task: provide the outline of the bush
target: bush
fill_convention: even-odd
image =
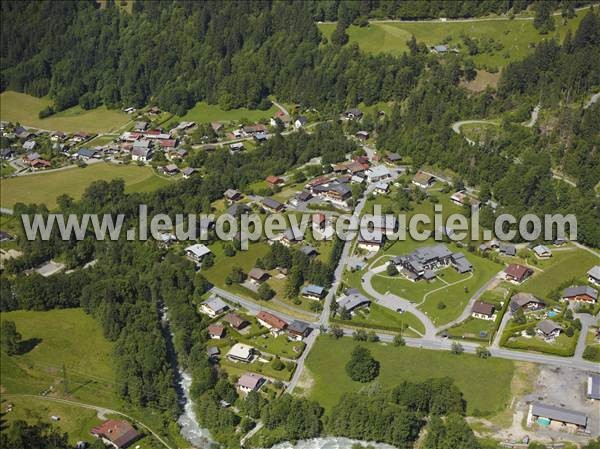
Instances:
[[[280,371],[284,369],[285,367],[284,363],[277,357],[275,358],[274,358],[271,364],[271,367],[276,371]]]
[[[442,310],[446,308],[446,306],[444,302],[440,301],[437,304],[437,308],[440,310]]]
[[[352,380],[363,383],[369,382],[375,379],[379,375],[380,364],[372,356],[369,350],[361,346],[357,346],[352,352],[351,358],[346,365],[346,372]]]
[[[488,348],[483,346],[481,346],[476,349],[476,353],[479,358],[487,359],[487,358],[491,357],[491,354]]]
[[[398,271],[396,267],[393,263],[389,263],[386,268],[387,275],[390,276],[394,276],[398,274]]]
[[[361,329],[353,332],[352,336],[354,340],[359,341],[367,341],[368,336],[367,335],[366,331],[365,331]]]
[[[590,345],[585,347],[585,349],[583,353],[583,357],[584,359],[596,362],[600,362],[600,347],[596,346],[592,346]]]
[[[394,336],[393,345],[398,347],[407,345],[403,337],[399,334],[398,334]]]
[[[54,107],[48,106],[47,107],[43,109],[39,112],[38,117],[41,119],[46,118],[53,115],[55,112],[53,108]]]
[[[461,354],[465,351],[464,350],[463,346],[459,343],[453,342],[451,348],[451,352],[454,354]]]

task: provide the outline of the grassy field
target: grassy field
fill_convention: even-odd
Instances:
[[[532,20],[515,20],[503,19],[490,21],[434,22],[430,21],[410,22],[372,22],[366,27],[351,26],[347,31],[351,42],[356,42],[362,50],[371,53],[391,53],[398,56],[408,50],[406,42],[414,35],[418,42],[431,46],[445,42],[449,43],[450,47],[458,46],[463,54],[467,51],[461,36],[466,36],[479,41],[480,52],[472,58],[478,66],[501,67],[510,62],[521,59],[532,51],[532,45],[545,39],[558,38],[561,42],[568,29],[574,31],[587,11],[578,11],[576,17],[563,24],[562,19],[555,15],[556,30],[546,35],[540,35],[534,27]],[[336,24],[318,24],[323,34],[328,37],[333,33]]]
[[[495,413],[507,407],[510,401],[510,386],[514,370],[513,362],[508,360],[494,359],[483,360],[471,355],[463,354],[459,356],[443,351],[434,351],[405,347],[394,347],[390,345],[360,343],[369,348],[374,358],[381,363],[380,376],[373,382],[385,387],[393,387],[404,381],[420,381],[429,378],[452,377],[463,393],[467,404],[467,411],[470,415],[476,410],[482,412]],[[348,337],[337,340],[328,337],[320,337],[307,358],[306,365],[313,378],[314,383],[308,394],[310,398],[318,401],[329,412],[343,394],[347,392],[358,391],[366,385],[350,380],[344,369],[352,350],[358,344]]]
[[[93,110],[86,111],[77,106],[65,110],[43,120],[38,117],[39,112],[46,107],[52,105],[52,100],[46,97],[40,98],[12,91],[7,91],[0,94],[0,118],[4,121],[19,122],[23,125],[52,130],[60,130],[64,132],[73,132],[84,131],[92,133],[104,132],[118,128],[126,124],[131,119],[124,113],[117,110],[109,110],[102,106]]]
[[[245,108],[234,109],[227,111],[222,109],[217,105],[211,105],[205,102],[199,102],[182,117],[174,116],[167,124],[177,121],[193,121],[199,123],[203,123],[217,121],[223,122],[247,120],[250,121],[258,121],[264,119],[268,119],[274,116],[278,108],[274,106],[267,110],[252,110]]]
[[[579,279],[584,280],[586,272],[595,265],[600,264],[600,259],[589,252],[580,248],[568,251],[554,251],[553,256],[547,261],[543,261],[549,265],[543,267],[543,272],[536,272],[533,277],[525,282],[520,289],[538,296],[544,298],[553,290],[558,287],[563,283],[572,279]]]
[[[109,180],[120,178],[125,180],[127,192],[150,191],[169,183],[170,181],[155,174],[150,167],[142,167],[135,165],[128,166],[103,163],[96,163],[83,168],[74,167],[70,169],[46,173],[41,173],[33,175],[16,177],[1,181],[0,204],[4,207],[12,208],[16,202],[33,203],[44,203],[51,209],[56,206],[56,198],[61,194],[66,193],[77,199],[81,196],[90,183],[97,180]]]

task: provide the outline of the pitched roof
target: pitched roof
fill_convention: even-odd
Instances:
[[[302,289],[302,294],[314,295],[317,296],[322,296],[325,290],[323,287],[317,285],[311,284],[309,284]]]
[[[577,286],[571,287],[565,289],[562,296],[565,298],[580,296],[587,295],[596,300],[598,299],[598,291],[593,288],[589,286]]]
[[[546,335],[550,334],[556,330],[562,330],[562,327],[555,322],[550,320],[544,320],[540,322],[539,322],[537,326],[537,328],[541,331]]]
[[[518,307],[516,308],[522,307],[532,302],[540,304],[546,304],[542,300],[529,293],[520,292],[512,296],[511,301],[511,306]]]
[[[209,299],[201,304],[207,307],[211,310],[215,312],[219,312],[219,311],[228,309],[229,307],[222,299],[216,296],[211,296]]]
[[[289,324],[288,329],[287,327],[288,332],[299,335],[303,335],[309,331],[311,329],[308,323],[302,322],[303,321],[294,320]]]
[[[592,277],[596,279],[600,279],[600,266],[595,266],[592,268],[587,272],[588,276]]]
[[[254,267],[249,271],[248,276],[252,279],[260,280],[264,278],[266,276],[268,276],[268,273],[262,269],[257,267]]]
[[[244,373],[239,379],[237,383],[238,387],[243,387],[249,389],[254,390],[258,388],[265,382],[265,378],[257,374],[251,373]]]
[[[260,311],[256,316],[258,320],[259,319],[267,324],[273,328],[281,330],[285,329],[287,326],[286,322],[280,318],[268,312],[264,311]]]
[[[350,311],[362,305],[370,304],[371,301],[359,292],[358,289],[349,289],[345,292],[345,296],[344,296],[337,300],[337,303],[340,308],[344,308]]]
[[[282,206],[283,208],[283,204],[276,200],[272,198],[262,198],[261,204],[267,208],[276,210],[281,208]]]
[[[225,328],[223,326],[215,324],[213,324],[208,326],[208,331],[209,335],[214,336],[223,336],[225,332]]]
[[[426,184],[430,184],[432,180],[436,179],[431,175],[427,173],[420,171],[419,170],[415,176],[414,175],[413,182],[414,182],[421,185]]]
[[[527,274],[530,270],[529,268],[519,264],[511,264],[507,266],[505,270],[504,270],[507,275],[520,279],[527,275]]]
[[[194,256],[199,258],[202,257],[211,252],[209,248],[202,244],[195,244],[185,248],[186,253],[187,252],[191,252]]]
[[[239,328],[240,327],[245,323],[247,323],[247,321],[238,315],[234,313],[228,313],[228,314],[224,316],[222,320],[228,323],[235,328]]]
[[[587,395],[590,399],[600,400],[600,375],[595,374],[591,374],[588,378],[588,382]]]
[[[122,447],[126,446],[135,440],[138,436],[137,432],[130,423],[124,420],[107,420],[100,425],[92,428],[91,433],[102,437],[110,441],[118,447]]]
[[[253,352],[254,348],[248,345],[242,344],[237,342],[229,351],[227,355],[235,358],[244,359],[249,359]]]
[[[472,312],[489,316],[492,316],[494,312],[495,306],[492,304],[480,301],[475,301],[475,302],[472,308]]]

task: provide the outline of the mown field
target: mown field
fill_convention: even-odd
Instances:
[[[40,98],[12,91],[7,91],[0,94],[0,118],[4,121],[18,122],[24,125],[42,129],[55,130],[66,132],[74,132],[83,131],[93,133],[106,132],[117,129],[129,122],[130,118],[124,113],[118,110],[108,110],[104,106],[88,111],[81,109],[78,105],[55,114],[47,118],[40,119],[38,115],[41,110],[53,104],[52,100],[46,97]]]
[[[83,168],[75,167],[70,169],[11,178],[0,181],[0,203],[2,207],[12,208],[16,202],[31,203],[44,203],[51,209],[56,206],[56,198],[62,194],[68,194],[76,199],[80,198],[84,191],[93,181],[102,180],[107,181],[118,178],[124,179],[127,192],[135,192],[150,191],[168,184],[170,180],[160,177],[154,173],[150,167],[142,167],[135,165],[118,165],[99,162]]]
[[[362,50],[372,53],[391,53],[398,56],[408,50],[406,43],[414,35],[418,42],[424,42],[428,47],[446,42],[451,46],[462,45],[461,52],[466,52],[465,46],[462,42],[462,36],[468,36],[481,42],[493,39],[492,43],[501,48],[478,54],[473,56],[475,63],[482,66],[501,67],[513,61],[519,60],[531,52],[533,45],[545,39],[557,38],[562,41],[568,29],[574,31],[587,11],[583,10],[578,12],[576,17],[565,24],[560,16],[555,16],[555,31],[543,36],[534,28],[532,20],[508,19],[473,21],[450,21],[446,22],[432,21],[406,22],[372,22],[366,27],[351,26],[347,31],[351,42],[356,42]],[[326,37],[330,37],[337,24],[325,23],[317,25]],[[484,48],[492,48],[494,45],[488,45]]]
[[[159,414],[149,410],[142,411],[129,409],[116,395],[116,376],[112,358],[113,344],[103,337],[100,325],[91,317],[85,314],[81,308],[45,311],[17,311],[0,314],[0,319],[14,321],[23,341],[22,353],[15,356],[8,356],[3,352],[0,357],[0,386],[3,413],[8,404],[13,404],[13,410],[3,415],[3,420],[10,424],[12,420],[22,419],[32,423],[40,421],[49,423],[68,433],[70,441],[74,443],[80,440],[92,441],[88,430],[108,417],[98,417],[95,411],[78,406],[65,404],[34,396],[41,395],[44,391],[46,396],[115,409],[138,417],[145,423],[156,428],[160,418]],[[156,447],[153,438],[147,436],[135,443],[142,449]],[[64,390],[63,365],[67,376],[67,391]],[[51,421],[53,415],[60,416],[60,421]]]
[[[467,404],[467,413],[472,414],[477,411],[492,414],[506,408],[510,401],[510,387],[514,371],[513,361],[495,358],[484,360],[468,354],[456,355],[447,352],[369,343],[360,343],[370,350],[374,358],[381,363],[380,376],[374,382],[385,388],[393,387],[404,381],[418,382],[429,378],[452,377],[463,393]],[[358,343],[349,338],[336,340],[326,335],[318,339],[307,359],[306,364],[314,382],[307,395],[318,402],[329,412],[345,392],[356,392],[368,385],[352,381],[347,375],[344,368],[350,357],[351,351]]]
[[[274,106],[267,110],[252,110],[245,108],[241,108],[229,110],[223,110],[217,105],[211,105],[205,102],[199,102],[183,116],[174,116],[166,125],[173,122],[192,121],[199,123],[203,123],[216,121],[220,122],[239,121],[243,120],[256,121],[272,118],[279,109]]]

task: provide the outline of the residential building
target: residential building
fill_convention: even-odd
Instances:
[[[32,140],[29,140],[24,143],[23,144],[22,148],[27,152],[31,151],[35,149],[37,145],[36,141]]]
[[[205,314],[213,318],[223,313],[228,310],[229,310],[229,306],[222,299],[214,295],[200,305],[200,312]]]
[[[211,253],[210,249],[203,244],[195,244],[185,248],[186,255],[191,259],[197,262],[201,262],[204,257],[208,254]]]
[[[131,157],[132,161],[147,162],[151,160],[152,158],[152,149],[148,147],[147,148],[141,147],[136,147],[134,142],[134,145],[131,153]]]
[[[453,193],[450,198],[453,203],[459,206],[478,207],[480,206],[481,202],[477,199],[467,194],[466,191],[463,190]]]
[[[547,259],[551,257],[552,256],[552,252],[551,251],[547,246],[543,245],[537,245],[532,249],[535,255],[538,259]]]
[[[458,255],[454,255],[444,244],[437,244],[439,245],[427,246],[419,248],[407,255],[394,257],[391,262],[410,280],[415,281],[422,279],[429,280],[435,278],[435,271],[452,263],[456,266],[464,267],[471,264],[467,261],[461,259]]]
[[[285,209],[285,205],[276,200],[272,198],[263,198],[261,202],[262,208],[270,212],[275,213],[281,212]]]
[[[563,290],[562,299],[573,302],[577,302],[596,303],[598,299],[598,291],[593,288],[589,286],[576,286],[574,287],[570,287]]]
[[[239,379],[236,384],[239,391],[245,394],[247,394],[252,391],[258,391],[266,381],[266,379],[258,374],[250,373],[244,373]]]
[[[224,326],[215,324],[213,324],[208,326],[208,333],[210,338],[213,339],[220,339],[224,337],[225,335],[225,330]]]
[[[148,122],[143,121],[139,121],[134,123],[134,131],[138,132],[142,132],[146,130],[149,126]]]
[[[251,346],[239,343],[236,343],[229,351],[226,357],[233,361],[238,362],[250,363],[253,359],[255,354],[256,354],[256,350]]]
[[[361,119],[363,115],[363,113],[360,109],[356,108],[350,108],[345,111],[344,110],[343,116],[347,119]]]
[[[391,178],[392,174],[389,168],[383,165],[378,165],[370,168],[365,172],[368,181],[372,183],[382,181],[382,180]]]
[[[389,164],[394,165],[398,163],[402,160],[401,156],[397,153],[389,153],[384,157],[384,161]]]
[[[326,216],[322,213],[316,213],[312,215],[312,225],[313,229],[320,230],[324,230],[326,225]]]
[[[288,338],[291,340],[301,341],[305,338],[312,332],[312,328],[310,327],[308,323],[302,322],[303,321],[294,320],[287,326]]]
[[[435,177],[429,174],[422,171],[418,171],[416,175],[414,177],[412,181],[413,184],[425,189],[428,188],[435,183]]]
[[[122,449],[127,447],[137,440],[139,436],[136,430],[128,421],[111,419],[104,422],[98,426],[92,427],[91,432],[92,436],[101,439],[105,445],[109,445],[116,449]]]
[[[436,45],[431,48],[431,50],[432,52],[438,54],[446,54],[449,50],[447,45]]]
[[[256,142],[260,143],[264,142],[268,139],[268,135],[264,132],[259,132],[255,134],[254,134],[253,138]]]
[[[286,329],[288,324],[285,321],[269,312],[261,311],[255,316],[260,324],[268,329],[272,334],[276,336],[281,334]]]
[[[344,309],[352,313],[357,310],[369,306],[371,301],[367,298],[357,289],[347,289],[342,297],[337,300],[338,309]]]
[[[379,251],[383,247],[384,243],[384,237],[383,233],[376,231],[371,232],[366,229],[361,228],[358,233],[358,239],[357,244],[358,248],[363,249],[370,252],[374,252]]]
[[[309,201],[312,197],[312,195],[310,192],[303,190],[296,195],[297,202],[305,202]]]
[[[588,271],[587,273],[589,282],[595,285],[600,286],[600,265],[596,266],[595,266]]]
[[[522,309],[525,311],[533,311],[542,309],[547,306],[542,300],[529,293],[519,292],[511,297],[510,308],[510,312],[514,314],[518,309]]]
[[[222,319],[222,321],[226,322],[233,328],[238,331],[248,326],[249,322],[235,313],[227,313]]]
[[[475,318],[486,320],[495,320],[495,306],[492,304],[480,301],[475,301],[475,302],[472,308],[472,313],[471,315]]]
[[[76,156],[80,159],[84,160],[88,160],[94,158],[100,158],[100,155],[101,156],[97,150],[89,148],[80,148],[77,153]]]
[[[246,204],[234,203],[226,209],[225,213],[233,216],[236,217],[240,216],[242,214],[247,213],[251,211],[251,208],[247,205]]]
[[[541,320],[536,327],[536,332],[541,336],[547,341],[553,341],[559,336],[561,331],[562,331],[562,327],[557,323],[553,321],[549,320]]]
[[[267,176],[266,181],[270,186],[282,185],[284,184],[284,180],[280,177],[279,176],[269,175],[271,176]]]
[[[224,193],[224,199],[231,203],[240,200],[242,197],[242,193],[237,190],[231,189],[227,189]]]
[[[257,285],[259,285],[266,281],[269,277],[269,274],[265,271],[259,268],[255,267],[249,271],[248,276],[251,282]]]
[[[389,182],[387,182],[381,181],[376,184],[374,188],[373,193],[379,195],[385,195],[389,192],[390,188],[389,186]]]
[[[220,351],[218,347],[213,346],[209,346],[208,348],[207,346],[207,353],[208,359],[213,361],[217,360],[220,354]]]
[[[184,179],[186,179],[190,178],[193,174],[197,173],[197,169],[195,168],[189,167],[182,169],[182,174]]]
[[[533,270],[525,266],[518,264],[510,264],[504,271],[504,276],[506,280],[518,284],[520,284],[526,280],[533,272]]]
[[[294,244],[302,242],[304,240],[304,236],[301,230],[293,227],[286,229],[282,236],[281,241],[283,245],[288,247]]]
[[[229,145],[230,149],[233,151],[240,151],[244,149],[245,148],[243,142],[236,142],[238,143],[233,143]]]
[[[294,126],[297,130],[298,129],[305,126],[308,122],[308,119],[304,116],[299,116],[294,122]]]
[[[516,256],[517,251],[515,246],[511,244],[501,243],[498,246],[498,250],[500,254],[513,257]]]
[[[531,426],[535,422],[543,424],[553,430],[562,430],[572,432],[587,429],[588,416],[583,413],[571,410],[565,408],[546,405],[539,402],[534,402],[530,407],[528,415],[528,426]]]
[[[451,255],[451,263],[455,270],[461,274],[464,274],[472,271],[473,267],[471,263],[467,259],[464,254],[458,252]]]
[[[300,252],[311,258],[313,258],[319,255],[318,251],[312,246],[310,245],[305,245],[300,248]]]
[[[301,295],[307,298],[315,300],[320,300],[324,297],[325,293],[325,289],[323,287],[312,284],[303,287],[302,292],[301,290]]]
[[[369,132],[367,131],[359,131],[355,134],[356,138],[357,138],[361,140],[368,140],[370,136]]]
[[[163,167],[162,166],[162,171],[165,175],[172,176],[177,174],[178,172],[179,174],[179,168],[174,164],[169,164]]]

